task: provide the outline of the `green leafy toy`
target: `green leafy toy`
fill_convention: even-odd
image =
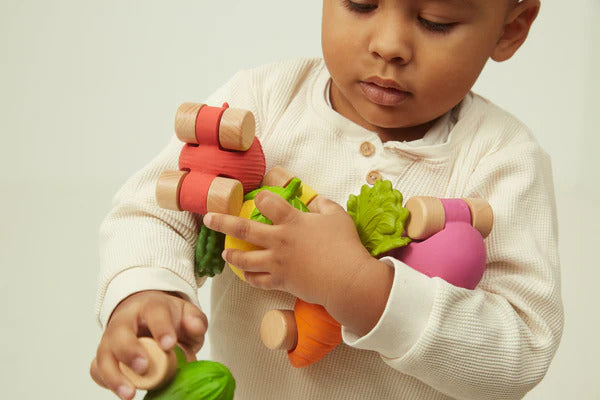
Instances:
[[[304,212],[309,212],[307,207],[300,199],[302,192],[302,185],[301,180],[297,178],[293,178],[284,188],[277,186],[263,186],[245,195],[244,200],[253,200],[260,191],[267,190],[281,196],[295,208]],[[261,214],[257,207],[254,209],[250,217],[252,220],[272,225],[272,221]]]
[[[402,206],[403,196],[399,191],[393,188],[391,182],[386,180],[377,180],[373,186],[363,185],[358,196],[350,195],[347,205],[347,211],[354,221],[361,241],[373,257],[399,247],[406,246],[412,239],[403,235],[406,222],[409,216],[409,211]]]

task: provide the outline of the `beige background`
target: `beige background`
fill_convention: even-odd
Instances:
[[[97,231],[113,195],[126,178],[152,158],[170,139],[174,111],[182,101],[201,101],[238,70],[289,57],[320,55],[320,1],[164,1],[0,0],[0,188],[0,342],[0,397],[10,399],[111,399],[111,394],[94,386],[87,373],[100,333],[92,314],[98,268]],[[597,166],[600,85],[595,74],[600,68],[598,51],[600,6],[597,0],[544,1],[540,18],[523,51],[507,64],[490,64],[475,89],[519,116],[534,130],[543,146],[553,156],[560,224],[563,290],[567,322],[561,346],[545,380],[526,399],[600,399],[598,376],[600,314],[596,294],[600,275],[591,258],[598,240],[599,170]],[[200,296],[208,306],[208,288],[203,288]]]

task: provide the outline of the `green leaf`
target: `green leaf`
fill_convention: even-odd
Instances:
[[[410,243],[411,239],[403,235],[406,221],[409,215],[409,211],[402,206],[403,197],[401,193],[392,187],[391,181],[379,180],[373,186],[363,185],[359,195],[350,195],[347,205],[347,211],[354,221],[361,241],[371,255],[376,256],[398,247],[402,247]]]
[[[244,200],[253,200],[260,191],[264,190],[268,190],[281,196],[282,197],[295,208],[304,212],[308,212],[309,210],[306,206],[299,198],[302,194],[301,180],[297,178],[293,178],[285,188],[274,186],[264,186],[248,193],[244,198]],[[267,218],[255,207],[251,214],[250,219],[267,224],[272,225],[272,221]]]

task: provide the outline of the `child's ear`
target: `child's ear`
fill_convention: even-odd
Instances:
[[[505,23],[503,34],[499,39],[492,55],[492,59],[499,62],[507,60],[514,55],[514,54],[525,41],[527,37],[532,24],[538,15],[540,4],[540,0],[524,0],[513,6],[512,10],[508,14]]]

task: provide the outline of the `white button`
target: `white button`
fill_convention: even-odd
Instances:
[[[372,143],[368,142],[363,142],[360,147],[360,151],[363,156],[368,157],[369,157],[374,154],[375,150],[375,146]]]
[[[380,172],[375,170],[371,171],[367,174],[366,180],[370,185],[374,185],[377,180],[381,180],[382,178],[382,176]]]

